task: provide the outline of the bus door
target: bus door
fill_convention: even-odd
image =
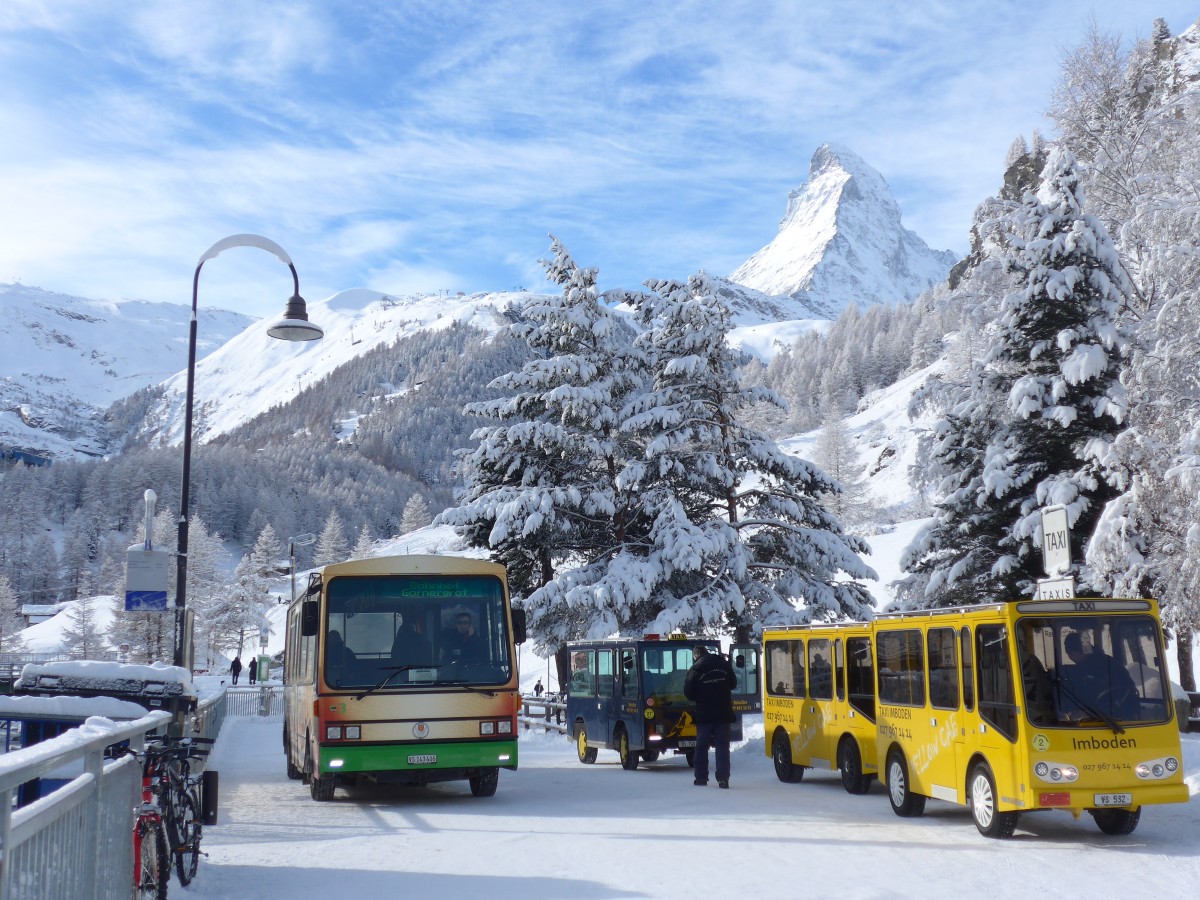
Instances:
[[[622,646],[617,649],[617,662],[615,691],[617,695],[614,705],[619,709],[619,718],[625,724],[631,749],[642,750],[645,746],[645,720],[642,710],[643,706],[636,649],[632,646]]]
[[[987,756],[1002,802],[1023,804],[1026,798],[1014,798],[1006,789],[1011,781],[1003,776],[1016,770],[1018,710],[1013,671],[1012,635],[1004,622],[976,624],[974,636],[975,674],[975,690],[978,716],[977,745]]]
[[[759,646],[754,644],[733,644],[730,649],[730,658],[735,676],[735,683],[732,693],[732,703],[736,718],[731,731],[731,740],[742,740],[742,716],[749,713],[762,712],[760,651]]]
[[[811,637],[807,643],[808,699],[805,705],[805,723],[813,729],[813,737],[810,746],[811,765],[815,768],[835,769],[836,750],[834,732],[830,726],[836,719],[836,707],[834,699],[833,657],[834,641],[827,637]]]
[[[613,740],[615,725],[620,719],[620,699],[616,692],[614,658],[614,651],[609,648],[599,648],[595,654],[595,689],[597,728],[595,735],[597,740],[607,747],[615,746]]]
[[[928,680],[928,708],[925,714],[929,721],[929,728],[913,762],[915,768],[920,771],[932,797],[961,804],[965,802],[964,720],[961,702],[958,631],[951,623],[944,627],[930,627],[926,634],[926,668]]]

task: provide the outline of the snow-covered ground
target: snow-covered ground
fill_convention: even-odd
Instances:
[[[1069,894],[1090,897],[1192,897],[1200,880],[1200,775],[1189,775],[1193,798],[1186,804],[1148,807],[1132,837],[1104,837],[1086,815],[1079,821],[1061,812],[1026,814],[1009,842],[980,837],[966,808],[931,800],[923,818],[898,819],[877,783],[865,797],[847,795],[836,773],[809,773],[801,784],[780,784],[764,751],[761,720],[748,721],[748,740],[735,749],[730,790],[694,787],[681,757],[624,772],[614,751],[600,751],[596,765],[579,764],[572,743],[559,735],[526,732],[520,738],[520,769],[502,772],[496,797],[474,799],[465,783],[339,791],[332,803],[314,803],[305,785],[286,779],[278,719],[229,718],[211,757],[221,784],[219,824],[204,831],[205,858],[195,882],[178,896],[201,900],[343,897],[534,898],[863,897],[1021,897]],[[1200,773],[1200,735],[1184,735],[1184,771]]]

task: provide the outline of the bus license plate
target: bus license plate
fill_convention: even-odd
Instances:
[[[694,748],[696,745],[696,741],[692,740],[681,740],[676,743],[679,748]]]
[[[1099,807],[1128,806],[1132,805],[1132,795],[1127,793],[1094,794],[1094,806]]]
[[[413,765],[418,765],[433,764],[437,762],[437,756],[432,754],[426,754],[422,755],[410,755],[408,758],[408,764]]]

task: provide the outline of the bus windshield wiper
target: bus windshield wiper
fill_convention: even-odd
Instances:
[[[442,685],[449,685],[460,686],[467,690],[478,693],[490,698],[496,696],[496,692],[471,685],[462,680],[441,680],[436,683]]]
[[[441,667],[437,665],[411,664],[392,667],[383,667],[383,670],[390,673],[376,684],[360,694],[356,695],[355,700],[361,700],[366,696],[382,688],[401,672],[417,669],[436,669]]]
[[[1082,698],[1071,686],[1067,679],[1057,676],[1053,681],[1061,692],[1065,693],[1087,713],[1105,723],[1113,730],[1114,734],[1123,734],[1125,730],[1116,719],[1100,711]]]

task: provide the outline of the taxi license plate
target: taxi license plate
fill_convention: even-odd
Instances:
[[[418,765],[433,764],[437,762],[437,756],[433,754],[425,754],[421,755],[410,755],[408,758],[408,764],[413,765]]]
[[[1127,806],[1132,805],[1132,795],[1128,793],[1110,793],[1106,794],[1094,794],[1094,806],[1099,807]]]
[[[676,744],[680,748],[694,748],[696,745],[696,741],[692,740],[681,740]]]

